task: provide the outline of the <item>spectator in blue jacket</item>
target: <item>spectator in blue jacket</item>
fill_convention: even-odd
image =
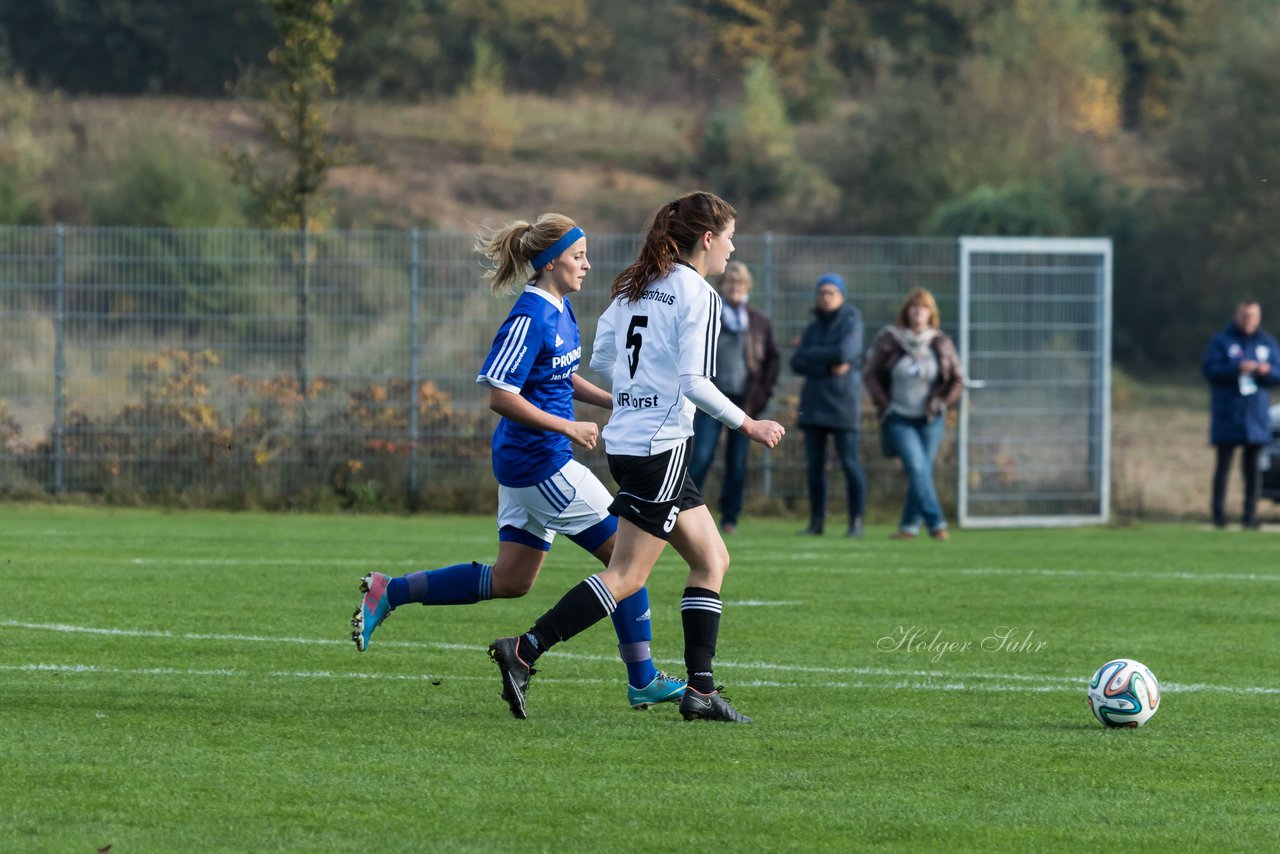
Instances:
[[[1241,447],[1244,482],[1243,526],[1247,529],[1257,529],[1257,508],[1260,490],[1259,456],[1261,448],[1270,443],[1269,402],[1268,388],[1280,384],[1280,350],[1275,339],[1261,328],[1261,308],[1259,302],[1251,300],[1239,303],[1233,320],[1210,343],[1202,361],[1202,371],[1211,388],[1211,443],[1216,447],[1216,465],[1213,478],[1211,511],[1214,527],[1226,526],[1225,493],[1235,447]]]
[[[849,521],[846,536],[862,537],[865,499],[865,479],[859,457],[860,407],[863,348],[863,322],[859,310],[846,301],[845,282],[840,275],[829,273],[819,278],[816,285],[814,320],[806,328],[792,360],[792,370],[804,377],[797,422],[804,432],[810,515],[809,525],[800,534],[814,536],[824,533],[827,492],[826,470],[827,439],[833,440],[846,482]]]

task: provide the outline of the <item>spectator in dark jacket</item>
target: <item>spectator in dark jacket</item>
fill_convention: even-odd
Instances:
[[[800,534],[821,535],[824,530],[827,493],[826,470],[827,439],[832,438],[846,481],[849,521],[846,536],[862,536],[865,499],[865,479],[859,456],[859,441],[863,324],[860,311],[846,301],[845,282],[838,274],[825,274],[817,280],[815,318],[806,328],[792,360],[793,370],[804,377],[799,406],[798,424],[804,431],[810,513],[809,525]]]
[[[881,422],[882,442],[887,455],[900,457],[909,484],[899,528],[891,537],[902,540],[915,539],[922,520],[935,540],[949,540],[946,524],[933,482],[932,471],[945,426],[947,409],[957,403],[964,390],[963,373],[953,341],[939,329],[939,312],[931,292],[917,287],[908,294],[897,315],[895,325],[885,327],[873,340],[865,374],[866,387]]]
[[[1213,478],[1211,511],[1214,527],[1226,526],[1225,493],[1235,447],[1241,447],[1244,482],[1243,524],[1246,529],[1258,528],[1257,509],[1260,490],[1259,457],[1261,448],[1270,443],[1269,404],[1268,388],[1280,384],[1280,350],[1275,339],[1261,328],[1261,306],[1256,300],[1239,303],[1233,320],[1210,342],[1202,362],[1202,371],[1211,388],[1211,442],[1216,448],[1216,464]]]
[[[730,261],[718,285],[723,300],[714,385],[752,418],[760,417],[770,400],[780,370],[780,357],[769,318],[747,305],[752,279],[748,266],[738,261]],[[744,502],[749,439],[738,431],[728,430],[726,442],[724,478],[720,498],[721,529],[726,534],[734,534]],[[699,409],[695,415],[693,441],[689,466],[690,475],[700,491],[714,459],[722,427],[721,422]]]

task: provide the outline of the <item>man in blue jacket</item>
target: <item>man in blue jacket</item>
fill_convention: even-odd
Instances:
[[[1259,452],[1271,439],[1268,388],[1280,384],[1280,350],[1275,339],[1261,328],[1261,306],[1252,300],[1239,303],[1232,322],[1210,342],[1202,362],[1202,371],[1211,388],[1211,442],[1216,448],[1216,465],[1213,479],[1212,514],[1214,527],[1224,528],[1227,521],[1224,503],[1229,470],[1236,446],[1241,446],[1244,487],[1243,525],[1247,529],[1256,529],[1258,525],[1256,513],[1260,490]]]
[[[865,499],[865,478],[859,458],[861,371],[863,356],[863,322],[859,310],[846,301],[845,282],[839,274],[829,273],[818,278],[815,293],[814,320],[806,328],[792,359],[792,369],[804,378],[800,398],[797,422],[804,432],[808,489],[810,505],[810,524],[800,533],[809,536],[823,535],[827,498],[826,459],[828,437],[832,438],[846,481],[849,521],[846,536],[862,537]]]

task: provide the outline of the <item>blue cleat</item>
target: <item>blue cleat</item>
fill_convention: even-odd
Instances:
[[[628,697],[631,707],[636,710],[646,710],[656,704],[666,702],[679,702],[685,693],[686,682],[678,678],[672,677],[663,672],[659,671],[653,680],[645,688],[636,688],[628,685]]]
[[[353,627],[352,638],[359,652],[366,651],[373,631],[386,619],[390,611],[389,601],[386,592],[390,578],[380,573],[374,572],[361,579],[360,591],[365,594],[360,607],[355,610],[351,622]]]

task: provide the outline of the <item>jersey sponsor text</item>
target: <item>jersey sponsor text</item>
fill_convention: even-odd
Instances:
[[[642,293],[640,299],[643,300],[652,300],[663,303],[669,306],[674,305],[676,300],[675,295],[669,292],[653,288],[649,288]]]
[[[649,408],[654,407],[659,405],[659,395],[638,396],[632,395],[627,392],[620,392],[616,397],[616,405],[619,407],[625,407],[637,409]]]
[[[554,356],[552,360],[552,369],[555,370],[569,365],[580,360],[582,351],[580,346],[562,356]]]

